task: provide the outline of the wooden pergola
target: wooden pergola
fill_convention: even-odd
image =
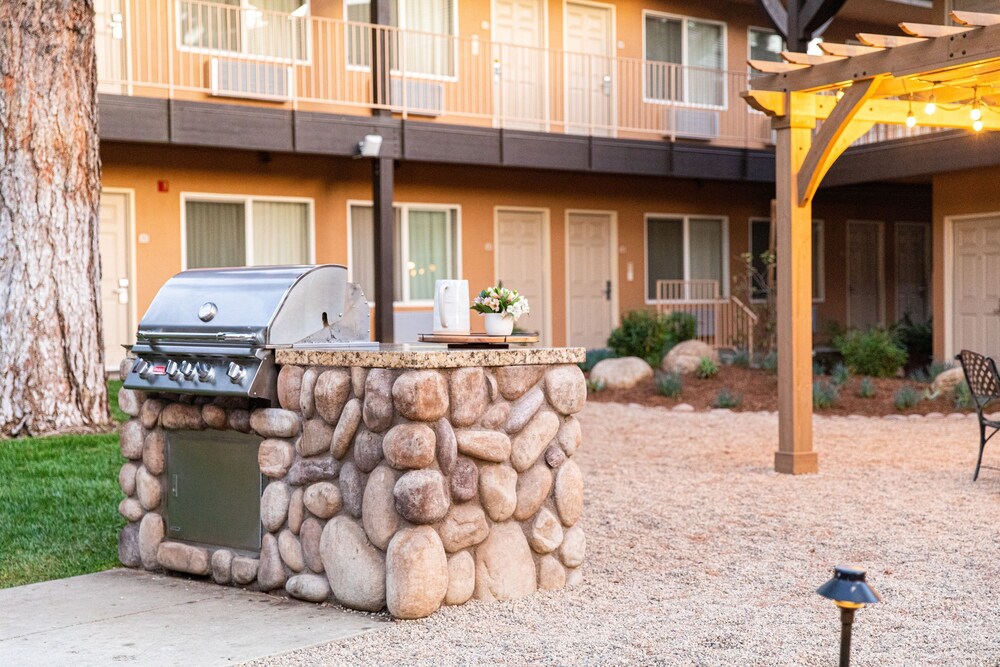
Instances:
[[[798,474],[818,472],[818,459],[812,445],[812,367],[811,202],[822,179],[837,158],[876,123],[979,131],[1000,129],[1000,15],[958,11],[950,14],[957,26],[900,23],[904,36],[858,34],[861,45],[822,43],[823,55],[782,52],[783,62],[749,61],[762,74],[751,79],[752,90],[742,93],[748,104],[770,116],[776,135],[776,252],[783,277],[777,284],[777,319],[779,418],[779,447],[774,459],[776,472]]]

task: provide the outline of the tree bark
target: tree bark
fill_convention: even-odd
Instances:
[[[99,290],[98,210],[100,189],[93,1],[89,0],[1,0],[0,5],[0,305],[0,437],[92,430],[109,424],[102,341]]]

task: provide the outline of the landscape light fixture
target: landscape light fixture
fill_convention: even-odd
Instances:
[[[382,136],[375,134],[368,134],[358,144],[358,149],[359,153],[357,157],[375,158],[379,157],[380,152],[383,140]]]
[[[834,570],[834,577],[818,588],[816,592],[822,596],[833,601],[841,610],[842,631],[841,636],[840,658],[839,667],[849,667],[850,657],[851,634],[855,611],[867,604],[872,604],[880,601],[880,595],[867,584],[865,570],[846,566],[837,566]]]

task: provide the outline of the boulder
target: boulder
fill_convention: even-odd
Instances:
[[[168,570],[187,573],[201,576],[209,574],[211,570],[209,552],[205,549],[177,542],[161,542],[157,550],[157,563],[162,567]]]
[[[326,577],[318,574],[299,574],[289,578],[285,585],[285,590],[291,596],[303,600],[316,603],[325,601],[330,593],[330,587]]]
[[[662,370],[684,375],[691,374],[695,372],[702,358],[707,357],[711,359],[718,365],[719,357],[715,348],[701,341],[693,339],[679,343],[672,348],[663,359],[661,363]]]
[[[260,507],[260,522],[268,532],[274,532],[278,530],[284,525],[288,512],[291,494],[289,486],[283,482],[271,482],[265,488],[261,496]]]
[[[629,389],[644,381],[653,379],[653,369],[646,361],[638,357],[624,357],[622,358],[610,358],[599,361],[591,370],[589,379],[594,384],[610,389]]]
[[[307,368],[304,373],[301,380],[300,395],[299,401],[302,415],[307,419],[311,419],[316,415],[315,400],[315,386],[321,371],[316,368]]]
[[[450,487],[452,498],[457,502],[462,502],[470,500],[478,495],[478,469],[475,463],[471,459],[464,457],[459,457],[456,461],[450,477]]]
[[[211,560],[211,572],[213,580],[217,583],[224,585],[230,583],[232,576],[232,564],[234,557],[234,553],[227,549],[218,549],[212,553]]]
[[[334,457],[340,460],[346,454],[362,420],[362,407],[360,399],[353,399],[347,402],[340,414],[340,418],[335,427],[331,450]]]
[[[965,380],[964,372],[961,366],[957,367],[951,368],[941,372],[934,378],[931,387],[932,392],[936,394],[950,394],[959,385]]]
[[[488,430],[493,430],[499,428],[508,420],[511,410],[511,404],[503,400],[492,403],[480,420],[481,427]]]
[[[162,489],[160,477],[150,474],[144,466],[140,466],[136,474],[136,495],[141,505],[145,510],[150,511],[157,509],[159,507],[162,497]]]
[[[125,458],[132,460],[138,460],[142,458],[145,434],[146,432],[141,423],[136,420],[130,420],[121,425],[119,442],[121,455]]]
[[[439,533],[444,547],[447,552],[452,553],[480,544],[489,535],[489,527],[483,510],[477,503],[465,503],[460,505],[455,505],[451,508],[439,527]]]
[[[516,486],[518,475],[510,466],[497,464],[483,466],[480,472],[479,487],[482,506],[493,521],[500,522],[510,518],[516,507]]]
[[[436,453],[439,467],[443,473],[450,474],[454,466],[458,454],[457,445],[457,439],[453,428],[447,419],[442,418],[435,424],[436,448]]]
[[[303,496],[303,502],[306,508],[315,516],[324,519],[334,516],[340,509],[342,505],[341,492],[333,482],[318,482],[307,487]]]
[[[165,405],[160,413],[159,420],[162,427],[167,429],[176,430],[202,430],[205,426],[202,416],[201,408],[198,406],[180,403],[170,403]]]
[[[277,540],[273,534],[268,533],[263,536],[257,575],[257,582],[261,589],[267,591],[283,587],[286,581],[286,572],[279,552]]]
[[[297,458],[287,472],[284,480],[291,485],[298,486],[307,485],[315,482],[336,479],[339,464],[330,453],[321,456],[306,458]]]
[[[338,424],[342,411],[351,395],[351,376],[347,370],[338,368],[322,372],[317,379],[314,390],[314,398],[316,413],[330,424]]]
[[[360,399],[364,398],[366,378],[367,380],[368,369],[356,366],[350,368],[351,376],[351,380],[354,397]]]
[[[542,461],[518,475],[516,486],[516,506],[512,517],[519,521],[525,521],[535,514],[546,500],[552,488],[553,480],[552,472]],[[561,455],[561,450],[557,449]]]
[[[486,430],[461,429],[456,432],[458,452],[484,460],[500,463],[505,461],[510,457],[511,449],[511,442],[509,437],[501,432]]]
[[[385,551],[400,522],[400,517],[395,508],[394,488],[399,474],[387,466],[379,466],[370,475],[364,491],[362,507],[362,523],[369,540],[377,547]]]
[[[583,505],[583,483],[582,474],[578,466],[572,459],[559,468],[556,474],[554,496],[557,509],[563,524],[568,527],[576,523],[582,513]]]
[[[309,517],[303,522],[299,531],[299,539],[302,550],[303,560],[306,566],[313,572],[322,573],[324,568],[321,556],[320,544],[324,524],[314,517]]]
[[[137,417],[140,412],[142,403],[145,399],[145,393],[125,388],[120,388],[117,397],[119,409],[126,414],[132,417]]]
[[[147,513],[142,519],[139,526],[139,550],[142,567],[148,570],[156,569],[158,564],[157,553],[160,543],[164,540],[165,526],[161,515],[157,513]]]
[[[580,445],[582,441],[582,431],[578,420],[571,415],[564,420],[556,436],[556,441],[567,457],[573,456]]]
[[[386,461],[395,469],[415,469],[426,468],[434,462],[435,456],[436,436],[434,431],[424,423],[404,423],[393,427],[385,435],[383,441],[383,451]],[[397,384],[403,380],[402,376]]]
[[[434,370],[413,370],[402,373],[392,386],[392,396],[395,409],[405,418],[417,421],[435,421],[447,414],[449,407],[448,385],[442,374]]]
[[[298,415],[294,412],[278,408],[264,408],[251,412],[250,423],[252,429],[265,438],[292,438],[300,432],[300,421]]]
[[[548,508],[541,508],[531,525],[529,535],[529,544],[534,551],[540,554],[546,554],[552,552],[562,544],[564,537],[564,531],[558,518]]]
[[[165,456],[166,446],[164,432],[158,428],[149,432],[144,439],[143,448],[142,459],[144,467],[153,475],[160,475],[164,472],[165,466]]]
[[[233,582],[239,585],[246,585],[251,583],[256,578],[260,560],[252,558],[240,556],[235,556],[232,563],[232,576]]]
[[[320,551],[323,564],[332,592],[338,602],[350,608],[367,611],[380,611],[385,605],[386,564],[384,554],[369,542],[362,527],[356,522],[348,517],[341,515],[330,520],[326,525],[321,536]]]
[[[520,431],[538,411],[544,401],[544,392],[538,387],[532,389],[511,405],[508,417],[503,425],[503,430],[510,434]]]
[[[361,519],[363,495],[366,480],[364,476],[352,462],[348,461],[342,466],[339,477],[339,485],[343,507],[355,518]]]
[[[395,618],[410,619],[426,617],[438,609],[444,600],[448,587],[448,563],[446,553],[436,532],[430,526],[418,526],[399,531],[391,540],[386,555],[386,603],[389,611]]]
[[[202,406],[202,418],[206,425],[215,430],[225,430],[228,424],[228,416],[226,410],[219,406],[210,403]]]
[[[296,536],[290,530],[286,529],[280,532],[277,540],[279,553],[284,564],[290,569],[295,572],[301,572],[305,566],[304,556],[302,546]]]
[[[577,525],[568,529],[559,548],[559,556],[562,563],[568,567],[573,568],[579,567],[583,562],[585,554],[586,541],[584,531]]]
[[[436,469],[412,470],[401,476],[394,486],[395,509],[408,521],[419,524],[428,524],[437,522],[445,516],[449,507],[449,501],[445,479]]]
[[[141,557],[139,549],[139,524],[135,522],[130,522],[123,527],[118,536],[118,559],[121,564],[127,567],[137,567],[141,565]]]
[[[378,433],[383,433],[391,426],[394,413],[392,391],[394,376],[394,372],[388,369],[376,369],[369,370],[366,378],[363,403],[363,418],[366,426],[371,430]]]
[[[537,414],[512,440],[511,462],[514,468],[519,472],[526,470],[536,462],[544,450],[556,435],[560,427],[560,421],[554,412],[546,410]]]
[[[295,458],[295,448],[289,441],[278,439],[266,439],[261,442],[258,451],[258,462],[261,473],[270,478],[277,479],[284,477]]]
[[[353,458],[356,465],[362,472],[368,473],[375,469],[383,459],[383,436],[372,432],[366,428],[362,428],[357,434],[354,440]]]
[[[565,415],[574,414],[582,410],[586,400],[587,394],[586,380],[581,369],[575,364],[554,366],[545,372],[545,395],[550,405],[559,412]]]
[[[555,469],[562,465],[567,459],[566,454],[558,444],[551,444],[546,449],[544,453],[544,458],[547,464],[550,468]]]
[[[538,586],[540,590],[558,590],[562,588],[566,585],[566,571],[556,558],[550,555],[546,555],[539,559],[538,568]]]
[[[469,600],[474,592],[475,580],[475,562],[471,554],[467,550],[449,556],[448,563],[448,587],[444,603],[450,605],[458,605],[463,604]]]
[[[304,424],[301,437],[297,441],[296,448],[301,456],[308,457],[330,451],[335,429],[322,419],[309,419]]]
[[[140,410],[139,419],[144,428],[151,429],[155,427],[158,423],[160,414],[164,406],[164,402],[158,399],[148,399],[142,403]]]
[[[287,410],[296,411],[301,410],[301,389],[303,376],[305,371],[302,367],[294,366],[283,366],[278,374],[277,387],[278,400],[281,407]]]
[[[519,366],[503,366],[495,368],[495,376],[500,394],[507,400],[516,400],[540,380],[545,370],[545,366],[537,365],[521,365]]]
[[[476,571],[474,597],[481,600],[510,600],[530,595],[536,591],[537,584],[535,564],[531,552],[520,525],[516,522],[507,522],[494,525],[486,541],[476,548],[475,559]]]
[[[230,429],[244,433],[250,433],[252,430],[250,423],[250,414],[248,410],[242,409],[232,409],[228,411],[228,424]]]
[[[129,461],[122,466],[119,472],[119,484],[122,491],[126,496],[134,495],[136,486],[135,477],[139,466],[136,462]]]
[[[451,375],[450,389],[451,421],[455,426],[463,427],[472,425],[480,418],[489,402],[489,394],[485,374],[482,368],[477,367],[457,368]]]
[[[118,508],[119,513],[127,520],[131,522],[136,522],[142,519],[145,512],[140,502],[136,498],[127,497],[120,502]]]
[[[299,534],[301,527],[306,515],[303,499],[304,493],[304,488],[300,486],[295,486],[291,494],[288,507],[287,520],[288,528],[295,534]]]

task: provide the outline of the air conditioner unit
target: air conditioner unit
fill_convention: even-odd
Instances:
[[[706,140],[712,140],[717,138],[719,133],[719,115],[717,111],[685,108],[670,108],[668,112],[668,124],[672,135],[680,138]]]
[[[292,68],[285,64],[222,58],[211,58],[209,62],[209,74],[211,94],[215,96],[281,101],[288,101],[293,93],[293,79]]]
[[[393,110],[400,111],[405,107],[408,113],[413,114],[431,116],[438,116],[442,114],[444,109],[443,99],[444,95],[443,85],[431,82],[407,79],[404,86],[404,81],[394,77],[390,83],[391,106]]]

